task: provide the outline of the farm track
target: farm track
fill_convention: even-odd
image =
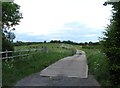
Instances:
[[[100,86],[100,85],[95,79],[92,75],[88,74],[88,69],[86,57],[85,53],[83,51],[77,50],[76,54],[73,56],[64,58],[51,65],[45,69],[40,72],[32,74],[32,75],[21,80],[17,82],[18,83],[14,86]]]

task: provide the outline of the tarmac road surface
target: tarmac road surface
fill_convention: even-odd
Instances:
[[[87,78],[88,76],[88,67],[85,53],[83,51],[77,50],[76,54],[74,56],[66,57],[62,59],[51,65],[45,69],[41,71],[40,75],[43,76],[59,76],[72,77],[83,78]]]
[[[81,51],[82,50],[77,50],[76,54],[72,56],[66,57],[49,66],[41,71],[42,72],[35,73],[17,82],[18,83],[14,86],[100,86],[100,85],[95,79],[93,75],[88,74],[88,68],[87,61],[86,57],[85,52]]]

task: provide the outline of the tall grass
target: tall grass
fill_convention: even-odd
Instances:
[[[99,81],[102,86],[110,86],[109,76],[110,78],[109,73],[109,69],[108,71],[109,65],[109,61],[107,57],[106,57],[104,53],[103,53],[98,49],[92,48],[94,49],[91,48],[87,49],[89,48],[84,49],[86,48],[82,49],[85,51],[87,56],[89,69],[89,72],[93,74],[98,81]]]
[[[15,58],[7,60],[4,60],[2,66],[2,74],[3,72],[2,79],[2,85],[5,86],[11,86],[15,85],[16,82],[21,79],[27,76],[32,74],[33,73],[39,72],[43,69],[50,65],[51,64],[64,57],[72,55],[76,52],[72,50],[69,50],[61,49],[59,53],[59,50],[55,49],[58,51],[52,51],[52,50],[47,53],[41,52],[37,52],[34,54],[27,57],[21,58]]]

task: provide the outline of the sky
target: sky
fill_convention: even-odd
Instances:
[[[62,40],[60,41],[66,40],[70,40],[76,42],[88,42],[90,41],[95,42],[99,41],[99,37],[102,37],[103,35],[102,33],[107,25],[107,24],[111,23],[109,21],[111,17],[111,11],[112,9],[110,5],[106,6],[103,6],[103,2],[104,4],[105,0],[22,0],[15,0],[15,4],[16,3],[22,7],[20,7],[20,11],[23,15],[23,18],[19,24],[20,25],[15,26],[16,30],[14,32],[16,35],[16,37],[14,41],[35,42],[40,42],[54,40]]]

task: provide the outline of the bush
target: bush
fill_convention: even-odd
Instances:
[[[2,51],[6,51],[6,50],[10,51],[14,51],[14,47],[12,43],[13,42],[11,42],[7,40],[3,40],[2,43]]]
[[[110,78],[109,71],[109,61],[105,54],[104,54],[98,49],[83,49],[86,53],[88,62],[89,70],[91,74],[95,76],[95,77],[99,82],[102,86],[111,86],[110,82],[109,81],[109,76]]]
[[[111,79],[114,85],[119,85],[120,81],[119,75],[120,71],[120,64],[119,66],[120,58],[120,48],[112,47],[110,49],[109,47],[106,51],[106,53],[110,61],[109,66],[110,64],[109,71],[110,69]]]
[[[14,51],[14,47],[12,42],[11,42],[7,39],[4,37],[2,37],[2,51],[7,51],[5,50],[10,51]],[[12,54],[13,53],[9,53],[8,56],[11,56]],[[2,54],[2,56],[5,56],[5,54]]]
[[[111,22],[110,25],[108,25],[105,32],[104,31],[104,36],[101,42],[103,47],[103,51],[107,56],[109,59],[109,68],[111,83],[113,86],[119,86],[120,80],[119,73],[120,75],[120,24],[119,26],[120,22],[120,2],[116,2],[118,3],[109,3],[107,4],[112,4],[112,9],[113,7],[112,12],[112,17],[110,21]]]

